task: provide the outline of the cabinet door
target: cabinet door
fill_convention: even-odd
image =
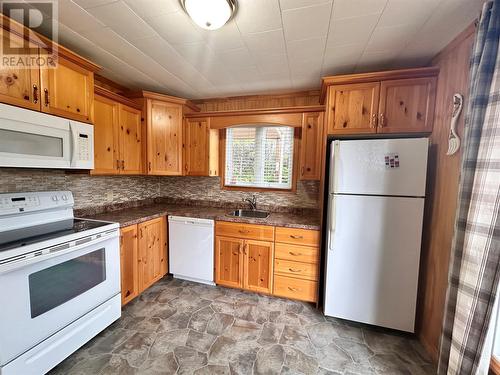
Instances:
[[[184,136],[185,141],[184,144],[184,152],[185,174],[193,176],[209,176],[209,125],[207,119],[189,119],[185,121]]]
[[[10,67],[5,63],[0,66],[0,102],[23,107],[34,110],[40,110],[40,71],[38,67],[31,69],[26,69],[22,66],[16,67],[15,65]],[[0,29],[2,40],[2,45],[10,44],[13,48],[23,48],[23,39],[7,32],[7,31]],[[27,48],[23,51],[28,52]]]
[[[323,123],[323,112],[316,112],[314,113],[304,113],[303,118],[301,148],[301,157],[300,180],[317,180],[321,179],[322,157]]]
[[[244,269],[243,288],[249,290],[267,293],[272,293],[273,260],[274,244],[271,242],[250,240],[246,240],[244,246]]]
[[[95,114],[94,129],[94,170],[91,170],[91,174],[118,174],[121,168],[118,124],[119,120],[119,104],[102,96],[96,95],[94,105]]]
[[[147,120],[148,124],[147,135],[147,154],[148,160],[147,173],[155,175],[182,175],[182,107],[178,105],[156,100],[148,100],[148,113]]]
[[[120,148],[120,165],[122,174],[141,174],[143,170],[142,155],[141,117],[141,111],[121,104],[119,106],[119,126]]]
[[[215,278],[218,285],[241,288],[243,284],[243,253],[242,253],[244,241],[239,239],[216,236],[216,241]]]
[[[164,218],[158,218],[142,223],[138,225],[139,235],[139,257],[138,264],[139,286],[139,291],[143,291],[157,281],[163,276],[162,271],[164,267],[162,263],[162,258],[165,262],[164,234],[161,234],[166,230]]]
[[[139,292],[138,273],[138,246],[137,225],[133,225],[121,229],[120,243],[121,267],[121,280],[122,302],[123,306],[137,296]]]
[[[375,82],[371,83],[352,84],[332,86],[329,88],[328,105],[328,134],[335,134],[375,133],[378,109],[380,83]]]
[[[57,60],[57,68],[41,68],[41,80],[42,88],[41,97],[42,103],[41,107],[43,112],[80,121],[93,123],[94,79],[93,73],[64,58],[59,56]]]
[[[423,78],[392,80],[381,82],[380,113],[378,132],[381,133],[432,132],[436,87],[436,77],[426,77]]]

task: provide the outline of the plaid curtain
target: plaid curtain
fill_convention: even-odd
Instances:
[[[439,375],[478,374],[478,367],[481,360],[486,335],[489,327],[500,274],[500,224],[499,219],[500,197],[500,56],[498,52],[500,33],[500,0],[490,0],[484,4],[472,53],[470,76],[471,81],[466,118],[457,213],[455,225],[446,307],[441,341],[438,371]]]

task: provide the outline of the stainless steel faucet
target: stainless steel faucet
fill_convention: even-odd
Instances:
[[[251,205],[251,209],[255,211],[257,208],[257,198],[255,194],[254,195],[253,193],[252,198],[242,198],[243,202],[246,202],[250,204]]]

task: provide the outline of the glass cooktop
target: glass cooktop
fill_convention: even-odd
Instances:
[[[110,223],[104,222],[87,220],[83,219],[71,219],[34,226],[8,231],[4,232],[0,232],[0,252],[33,244],[43,241],[78,233],[108,225]]]

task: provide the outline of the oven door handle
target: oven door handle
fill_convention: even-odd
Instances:
[[[76,251],[80,250],[83,248],[95,245],[108,240],[119,237],[119,233],[118,229],[114,229],[105,232],[90,236],[85,237],[61,244],[52,246],[44,249],[6,259],[0,262],[0,275],[6,273],[40,262],[67,254]]]

